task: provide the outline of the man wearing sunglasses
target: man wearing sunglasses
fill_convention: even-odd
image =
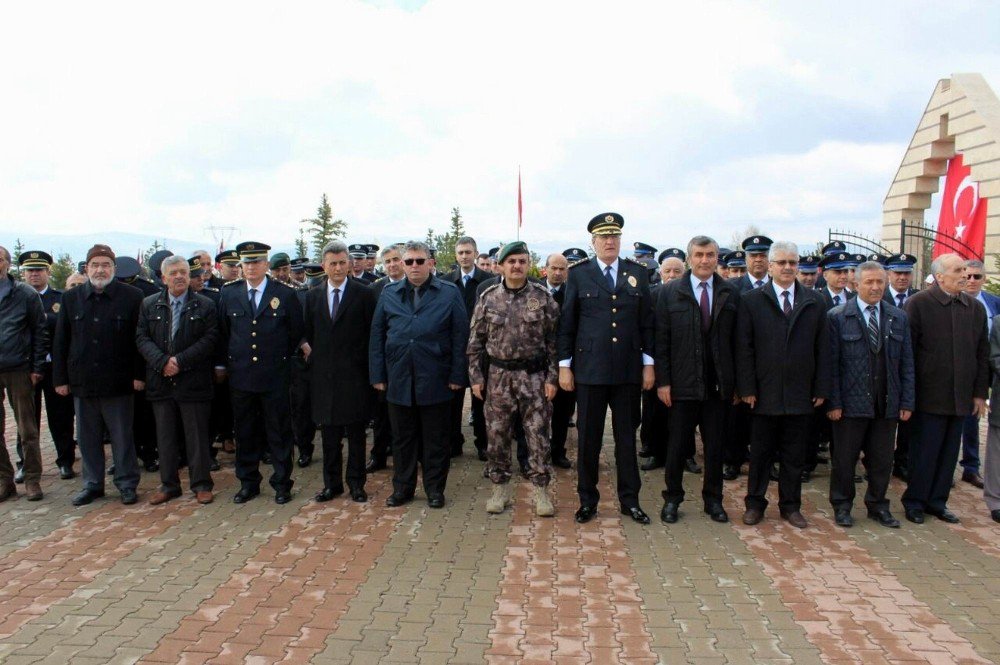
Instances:
[[[466,354],[469,326],[464,300],[457,286],[432,275],[433,261],[429,247],[424,242],[408,241],[403,248],[404,280],[385,286],[379,299],[372,324],[369,351],[370,382],[377,391],[385,391],[393,434],[393,492],[385,504],[390,507],[401,506],[412,500],[416,488],[418,457],[429,508],[442,508],[445,502],[444,494],[450,462],[449,418],[453,393],[468,385]]]

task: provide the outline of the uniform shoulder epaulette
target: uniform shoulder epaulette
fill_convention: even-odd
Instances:
[[[567,268],[572,268],[589,263],[592,260],[588,257],[589,258],[581,259],[569,264]]]
[[[137,279],[144,281],[150,284],[156,284],[153,280],[147,277],[142,275],[137,275]]]
[[[213,287],[207,286],[203,286],[203,290],[218,293],[220,289]]]
[[[631,257],[625,256],[627,257],[622,257],[624,261],[634,264],[646,269],[650,269],[647,265]]]
[[[237,284],[244,283],[244,278],[239,278],[237,279],[228,281],[223,284],[223,288],[233,285]]]

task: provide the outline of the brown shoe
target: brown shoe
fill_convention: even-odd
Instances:
[[[755,525],[761,522],[763,518],[763,511],[753,508],[745,510],[742,520],[745,525]]]
[[[29,481],[25,483],[26,497],[28,501],[40,501],[43,497],[43,493],[38,482],[33,482]]]
[[[962,476],[962,481],[970,484],[977,488],[982,489],[984,488],[984,480],[980,473],[976,472],[964,472]]]
[[[9,482],[0,489],[0,502],[4,501],[10,498],[17,496],[16,486],[13,482]]]
[[[208,504],[213,502],[214,497],[212,491],[206,490],[196,492],[196,499],[198,503],[203,504]]]
[[[808,523],[800,511],[794,511],[781,516],[788,522],[788,523],[797,528],[803,529],[807,527]]]
[[[169,492],[157,491],[151,497],[149,501],[149,505],[160,505],[178,496],[178,494]]]

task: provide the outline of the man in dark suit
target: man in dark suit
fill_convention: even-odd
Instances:
[[[349,277],[349,259],[346,244],[334,240],[324,248],[322,257],[328,283],[313,288],[307,293],[305,311],[305,337],[310,349],[309,359],[311,384],[312,418],[321,429],[323,450],[323,470],[324,488],[314,497],[318,502],[328,501],[344,492],[341,438],[346,434],[348,445],[346,481],[353,502],[367,502],[365,487],[365,452],[366,430],[372,406],[371,388],[368,379],[368,349],[371,326],[377,298],[373,289],[360,281]]]
[[[962,443],[962,456],[959,463],[962,468],[962,481],[970,484],[979,489],[984,489],[984,480],[980,471],[981,465],[979,452],[980,446],[980,418],[974,414],[966,417],[963,424]],[[987,315],[987,325],[988,333],[992,331],[994,317],[1000,314],[1000,298],[984,290],[986,270],[982,261],[969,259],[966,263],[966,282],[965,292],[985,308]]]
[[[392,434],[388,411],[388,405],[384,391],[376,391],[372,388],[374,404],[373,427],[373,443],[369,459],[366,465],[366,473],[372,473],[387,468],[387,458],[391,452]],[[400,246],[392,245],[382,249],[380,253],[383,270],[386,274],[371,284],[377,301],[385,287],[405,279]]]
[[[859,263],[853,254],[841,252],[834,254],[828,254],[824,256],[819,265],[823,272],[826,284],[817,291],[822,296],[827,310],[845,303],[851,298],[853,298],[855,294],[847,288],[850,273]]]
[[[349,255],[351,262],[351,276],[367,284],[371,282],[365,270],[366,261],[368,252],[367,245],[358,243],[348,245]]]
[[[562,307],[558,349],[561,389],[577,391],[578,427],[578,491],[580,502],[575,518],[581,524],[596,517],[600,494],[597,489],[599,461],[607,409],[611,408],[617,471],[617,489],[621,512],[639,523],[648,524],[649,518],[639,505],[638,494],[641,485],[635,447],[636,410],[641,390],[654,386],[653,353],[653,314],[645,266],[620,257],[622,216],[611,212],[595,216],[588,225],[596,257],[577,263],[571,268]]]
[[[745,238],[741,245],[744,252],[747,272],[735,280],[735,284],[741,293],[749,291],[762,286],[770,280],[768,269],[768,251],[773,241],[764,235]]]
[[[559,388],[553,402],[553,410],[551,422],[550,441],[552,464],[560,468],[568,469],[573,466],[566,454],[566,443],[570,421],[575,409],[575,393]],[[570,248],[561,253],[555,253],[548,256],[545,265],[545,286],[561,309],[565,295],[569,262],[587,259],[586,251],[576,248]]]
[[[472,312],[478,299],[477,290],[480,284],[494,276],[479,269],[475,264],[478,252],[475,240],[467,235],[458,239],[455,246],[456,269],[442,276],[442,280],[455,284],[461,292],[468,316],[471,320]],[[461,456],[464,437],[461,431],[465,393],[465,389],[455,392],[450,419],[451,456]],[[485,462],[486,456],[487,439],[482,400],[472,395],[471,407],[475,445],[479,459]]]
[[[664,505],[661,511],[661,521],[674,524],[679,518],[679,505],[684,500],[683,477],[684,467],[696,427],[701,431],[705,458],[703,492],[704,511],[716,522],[728,522],[728,516],[722,504],[722,474],[725,421],[735,393],[735,364],[734,355],[736,318],[740,296],[736,286],[717,275],[718,244],[708,236],[696,236],[688,244],[688,255],[691,268],[681,278],[662,286],[656,302],[656,352],[657,396],[664,406],[671,407],[666,460]]]
[[[762,520],[768,503],[766,496],[772,459],[780,462],[779,507],[782,517],[795,527],[804,528],[808,525],[801,512],[801,478],[810,420],[816,407],[821,406],[829,392],[830,366],[825,308],[819,293],[803,288],[795,279],[799,255],[795,243],[783,241],[772,244],[769,251],[770,282],[764,287],[742,294],[737,324],[736,368],[737,393],[750,408],[752,413],[750,466],[744,523],[752,526]]]
[[[453,393],[468,384],[466,352],[469,324],[462,296],[457,287],[432,275],[433,263],[430,250],[424,242],[410,241],[403,248],[405,279],[384,288],[374,314],[369,351],[369,377],[374,388],[386,392],[393,433],[394,491],[385,504],[391,507],[400,506],[412,500],[416,487],[418,458],[423,471],[423,481],[429,508],[442,508],[445,503],[445,491],[450,460],[450,442],[448,428]]]
[[[268,245],[257,242],[243,242],[236,247],[242,262],[244,278],[230,283],[224,287],[219,305],[220,323],[225,352],[216,368],[219,379],[228,377],[234,414],[237,445],[236,456],[236,475],[242,486],[234,497],[234,503],[244,503],[259,495],[262,477],[259,468],[262,454],[269,452],[273,469],[270,482],[275,491],[275,503],[282,504],[291,501],[292,439],[289,398],[290,359],[303,339],[303,312],[294,289],[266,276]]]
[[[912,287],[913,273],[916,257],[910,254],[901,253],[890,256],[886,261],[886,266],[888,277],[888,285],[883,296],[883,301],[896,307],[902,309],[909,298],[920,291]],[[899,421],[897,428],[893,467],[893,475],[905,481],[909,479],[908,456],[913,419],[905,421]]]

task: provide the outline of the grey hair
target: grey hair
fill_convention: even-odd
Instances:
[[[476,243],[475,239],[469,236],[462,236],[456,241],[455,246],[462,245],[471,245],[474,249],[478,251],[477,243]]]
[[[687,254],[689,258],[693,247],[703,247],[709,245],[714,245],[717,254],[719,250],[719,245],[713,238],[703,235],[697,235],[690,240],[687,246]]]
[[[348,249],[345,243],[339,240],[332,240],[324,246],[322,251],[321,256],[325,257],[326,254],[330,253],[334,254],[347,253]]]
[[[773,262],[775,255],[779,252],[792,253],[798,256],[798,247],[795,243],[788,241],[775,241],[770,247],[768,253],[768,260]]]
[[[866,271],[879,271],[885,274],[885,269],[883,265],[876,261],[865,261],[855,267],[855,277],[858,282],[860,282],[862,278],[862,273]]]
[[[399,253],[401,245],[397,243],[398,244],[389,245],[385,247],[380,251],[379,255],[379,259],[384,261],[384,260],[389,253],[394,252]]]
[[[972,259],[965,262],[965,267],[969,268],[980,269],[984,269],[985,271],[985,266],[983,262],[978,260]]]
[[[425,242],[414,240],[409,240],[404,243],[402,253],[411,252],[419,252],[424,254],[429,258],[431,254],[429,246]]]
[[[956,253],[948,253],[946,254],[942,254],[932,261],[930,269],[932,276],[943,272],[944,268],[945,260],[953,257],[960,258]]]
[[[182,264],[190,271],[190,266],[187,259],[186,259],[181,255],[176,254],[165,258],[161,264],[160,272],[165,274],[170,267],[175,265]]]

